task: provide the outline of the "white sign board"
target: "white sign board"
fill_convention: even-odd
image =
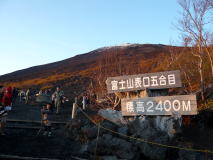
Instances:
[[[182,95],[180,96],[165,96],[153,97],[149,97],[134,99],[122,99],[121,101],[121,105],[122,115],[125,116],[144,115],[171,115],[178,112],[181,115],[196,115],[197,113],[197,105],[196,96],[194,95]]]
[[[123,76],[115,77],[109,77],[106,82],[107,86],[108,93],[123,92],[139,90],[142,90],[147,88],[150,89],[156,89],[173,88],[180,87],[182,86],[180,76],[180,71],[178,70],[174,71],[170,71],[153,73],[142,74],[134,75]]]

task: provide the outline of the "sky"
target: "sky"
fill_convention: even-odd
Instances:
[[[176,0],[0,0],[0,75],[8,73],[33,66],[49,63],[72,57],[78,54],[86,53],[95,49],[107,46],[112,46],[127,43],[138,43],[143,44],[147,43],[154,44],[170,44],[178,39],[178,32],[174,25],[177,21],[180,9]]]

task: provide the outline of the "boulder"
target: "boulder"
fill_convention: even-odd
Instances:
[[[170,144],[170,142],[174,134],[173,130],[174,130],[175,119],[173,117],[165,116],[159,116],[155,117],[151,116],[142,116],[140,117],[139,117],[133,122],[128,125],[129,127],[130,132],[131,136],[136,137],[143,140],[151,142],[153,142],[161,144],[166,144],[164,145]],[[136,141],[136,143],[141,153],[147,157],[151,158],[152,159],[162,160],[166,158],[167,150],[165,147],[142,142],[138,141]]]
[[[173,138],[175,134],[181,131],[182,118],[181,117],[171,116],[156,116],[154,119],[155,123],[154,124],[156,129],[161,130],[159,131],[166,132],[169,136],[171,138]]]
[[[117,125],[109,121],[105,120],[101,123],[101,127],[102,126],[108,129],[113,130],[115,130],[119,127]]]
[[[118,128],[118,133],[122,134],[123,135],[128,135],[128,127],[125,126],[123,127]]]
[[[135,152],[134,149],[133,145],[129,142],[123,139],[117,137],[113,137],[113,136],[109,134],[105,134],[101,137],[100,137],[98,141],[97,152],[98,155],[111,155],[115,156],[119,158],[128,159],[134,159]],[[96,139],[90,142],[89,141],[89,146],[88,148],[89,152],[94,153],[97,141]]]
[[[77,128],[77,129],[81,128],[82,123],[81,122],[81,121],[77,119],[73,119],[67,123],[66,126],[66,127],[71,129],[72,128]]]
[[[149,129],[154,128],[159,131],[167,133],[170,138],[172,139],[176,133],[180,132],[181,131],[182,117],[178,118],[171,116],[154,116],[156,117],[150,116],[141,116],[136,119],[136,120],[131,123],[128,124],[129,127],[132,134],[136,133],[138,131],[151,130]],[[152,134],[151,132],[150,134]]]
[[[137,146],[138,146],[141,152],[142,153],[146,156],[152,159],[159,160],[164,160],[166,157],[167,148],[160,146],[155,145],[147,143],[139,142],[137,142]],[[143,133],[141,133],[140,137],[145,139],[150,142],[154,142],[162,144],[168,144],[169,140],[169,138],[167,134],[162,132],[160,132],[156,130],[152,129],[152,131],[147,131]],[[152,132],[152,134],[148,134]]]
[[[114,123],[119,126],[126,125],[127,123],[127,122],[123,117],[121,113],[121,111],[118,111],[110,109],[100,109],[98,112],[99,115],[108,120]]]
[[[98,130],[96,126],[91,127],[89,126],[86,126],[82,127],[82,133],[89,139],[93,139],[97,137]]]

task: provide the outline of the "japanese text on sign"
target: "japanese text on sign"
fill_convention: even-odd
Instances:
[[[181,87],[180,74],[180,72],[178,71],[170,71],[166,72],[162,72],[145,74],[133,75],[129,76],[113,77],[108,78],[106,82],[107,84],[108,93],[121,92],[137,90],[141,90],[146,88],[153,89],[168,88]]]
[[[150,97],[135,99],[122,99],[121,103],[122,109],[122,113],[124,116],[133,115],[171,115],[175,112],[177,112],[182,115],[192,115],[197,114],[197,109],[196,96],[194,95],[184,95],[180,96],[174,96],[154,97]]]

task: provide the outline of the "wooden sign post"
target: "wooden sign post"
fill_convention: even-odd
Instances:
[[[179,96],[170,96],[148,97],[131,99],[128,97],[125,99],[121,99],[121,105],[122,115],[125,116],[148,115],[171,115],[177,112],[182,115],[193,115],[197,114],[197,103],[195,95],[183,95]],[[152,73],[133,75],[114,77],[109,77],[106,81],[108,93],[125,92],[133,91],[150,89],[151,90],[161,90],[171,88],[182,87],[180,76],[180,70],[174,70],[176,71],[171,71]],[[158,94],[152,94],[155,95],[162,95],[160,91]]]
[[[72,117],[70,118],[75,119],[77,107],[77,104],[75,103],[73,103],[72,113]]]
[[[87,97],[83,96],[83,101],[82,99],[83,106],[83,110],[85,110],[86,106],[86,98]]]

